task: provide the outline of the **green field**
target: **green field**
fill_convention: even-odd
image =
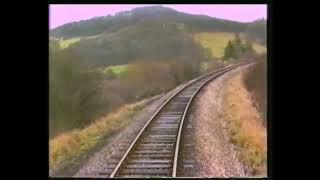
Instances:
[[[82,39],[90,39],[98,37],[98,35],[96,36],[81,37],[77,37],[63,40],[64,39],[59,39],[59,42],[60,48],[64,49],[65,48],[69,47],[70,45],[80,41]],[[54,37],[53,39],[55,39]]]
[[[205,32],[203,33],[199,33],[195,35],[195,40],[200,43],[203,47],[208,48],[210,49],[213,56],[213,57],[218,58],[219,58],[223,57],[224,53],[224,49],[226,46],[229,40],[233,40],[235,36],[234,33],[220,32]],[[253,43],[253,47],[256,51],[257,53],[261,53],[266,52],[266,48],[263,46],[259,44],[255,43]],[[243,34],[239,34],[242,39],[244,38]]]
[[[79,38],[73,38],[64,40],[60,39],[59,42],[60,48],[64,49],[65,48],[66,48],[70,45],[79,41],[80,41],[81,38],[77,37]]]
[[[111,66],[112,71],[117,75],[119,75],[125,72],[126,72],[128,65],[119,65],[115,66]]]
[[[118,76],[119,76],[125,72],[127,71],[128,65],[117,65],[113,66],[107,66],[106,68],[102,69],[100,69],[100,71],[102,74],[106,74],[109,69],[111,69],[114,74]]]

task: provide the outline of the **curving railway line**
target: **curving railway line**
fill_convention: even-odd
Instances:
[[[245,62],[229,67],[221,69],[200,77],[192,81],[187,84],[163,103],[163,104],[148,121],[130,145],[129,147],[121,158],[116,164],[109,177],[175,177],[177,176],[178,157],[179,153],[180,141],[184,126],[184,121],[191,102],[199,90],[210,81],[227,72],[249,63]]]

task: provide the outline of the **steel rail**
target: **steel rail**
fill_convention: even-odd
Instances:
[[[221,75],[234,69],[238,68],[238,66],[226,70],[217,74],[211,78],[206,81],[197,89],[189,100],[187,105],[184,111],[181,122],[179,128],[177,139],[175,147],[176,147],[175,151],[174,160],[173,168],[172,177],[176,177],[177,166],[178,162],[178,156],[180,144],[181,134],[184,123],[184,120],[189,109],[189,107],[193,99],[197,94],[199,90],[203,87],[209,82],[215,79]]]
[[[118,163],[117,165],[109,177],[112,178],[115,176],[118,171],[130,152],[136,144],[136,143],[143,133],[159,113],[169,102],[181,92],[188,87],[194,83],[206,77],[214,74],[223,71],[221,74],[225,73],[224,70],[233,69],[245,64],[248,64],[248,62],[244,62],[235,65],[219,69],[214,71],[195,79],[190,81],[181,88],[166,100],[150,118],[130,145],[129,147]],[[174,177],[176,176],[177,158],[178,153],[176,152],[180,149],[176,147],[178,146],[179,146],[181,132],[183,123],[180,123],[179,129],[179,133],[178,135],[179,141],[176,141],[176,146],[174,165],[173,172]],[[187,107],[185,108],[183,118],[181,122],[183,122],[186,113],[189,105],[191,101],[189,100]],[[204,83],[205,84],[216,76],[215,76]],[[204,86],[199,87],[196,92],[202,87]]]

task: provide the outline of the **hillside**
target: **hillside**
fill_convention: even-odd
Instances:
[[[176,11],[170,8],[158,6],[136,8],[130,11],[119,12],[113,16],[96,17],[92,19],[69,23],[56,28],[50,31],[50,37],[59,41],[60,48],[68,48],[75,52],[79,61],[84,62],[88,67],[97,66],[120,65],[129,63],[138,59],[166,60],[171,59],[181,59],[181,55],[187,57],[191,48],[198,46],[188,36],[191,34],[195,35],[197,41],[201,46],[196,49],[206,48],[210,49],[214,57],[221,57],[228,40],[232,39],[234,33],[240,33],[249,38],[254,42],[254,49],[258,52],[264,52],[266,41],[266,20],[260,20],[250,23],[243,23],[219,19],[201,15],[193,15]],[[187,54],[182,55],[182,52]]]
[[[93,38],[72,38],[71,42],[76,42],[68,45],[68,48],[76,54],[78,60],[84,63],[89,67],[93,67],[113,65],[120,65],[130,63],[136,60],[161,61],[167,61],[175,59],[179,59],[187,61],[194,61],[194,59],[200,61],[205,58],[202,55],[202,47],[195,43],[191,37],[183,30],[180,29],[173,25],[168,25],[164,26],[161,24],[149,24],[146,26],[130,26],[123,28],[116,32],[107,34],[101,34]],[[63,44],[68,44],[68,40]],[[77,41],[73,41],[73,39]]]
[[[69,38],[83,36],[90,36],[97,35],[103,33],[110,33],[115,32],[123,28],[130,26],[140,26],[144,24],[153,23],[161,24],[166,23],[177,23],[183,26],[190,31],[210,31],[214,30],[218,31],[237,32],[243,32],[247,29],[248,24],[214,18],[206,16],[200,15],[192,15],[185,13],[179,12],[172,9],[160,6],[152,6],[150,7],[144,7],[136,8],[130,11],[126,11],[118,13],[113,16],[110,15],[102,17],[97,17],[87,20],[76,22],[68,23],[66,24],[51,30],[49,35],[59,38]]]
[[[182,59],[187,59],[183,57],[200,57],[199,52],[204,52],[203,48],[209,48],[214,57],[221,57],[225,46],[230,39],[234,34],[239,32],[256,42],[265,45],[266,24],[265,20],[261,20],[251,23],[242,23],[214,18],[201,15],[192,15],[176,11],[172,9],[160,6],[145,7],[137,8],[132,10],[118,13],[113,16],[98,17],[87,20],[65,24],[50,31],[50,36],[54,39],[58,39],[61,48],[68,48],[76,54],[78,59],[89,67],[116,65],[126,64],[139,59],[159,60]],[[257,52],[263,52],[264,48],[255,42],[254,47]],[[190,38],[189,34],[195,34],[196,40],[200,40],[198,45]],[[209,35],[204,33],[209,31]]]

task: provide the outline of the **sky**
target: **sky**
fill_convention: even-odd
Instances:
[[[114,4],[110,5],[85,5],[87,4],[79,5],[67,5],[69,4],[58,5],[50,5],[49,16],[49,23],[50,29],[60,26],[66,23],[89,19],[98,16],[102,16],[113,15],[118,12],[130,10],[138,7],[158,5],[159,4],[147,5],[141,5],[143,4],[135,5],[118,5]],[[230,20],[242,22],[250,22],[260,18],[264,18],[267,19],[267,5],[262,4],[256,5],[216,5],[176,5],[171,4],[169,5],[165,5],[161,4],[162,6],[171,8],[181,12],[192,14],[196,14],[207,15],[213,17]]]

